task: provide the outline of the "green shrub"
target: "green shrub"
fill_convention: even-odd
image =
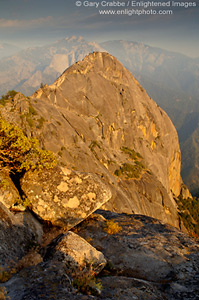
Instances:
[[[21,205],[25,207],[26,208],[32,209],[30,208],[32,207],[31,203],[28,198],[23,195],[22,197],[19,197],[16,203],[17,205]]]
[[[29,105],[29,114],[32,115],[37,115],[37,112],[34,108],[30,102]]]
[[[27,114],[26,115],[26,120],[29,126],[32,128],[34,127],[34,122],[31,115]]]
[[[140,161],[135,161],[135,164],[142,169],[145,169],[144,163],[143,165]]]
[[[114,174],[119,177],[122,176],[123,176],[127,179],[132,178],[139,178],[141,174],[143,169],[144,169],[144,166],[142,166],[142,167],[136,164],[134,165],[127,163],[123,163],[121,167],[120,165],[120,168],[115,171]]]
[[[49,151],[43,150],[39,147],[39,141],[35,138],[28,138],[19,127],[6,121],[1,118],[0,121],[0,166],[12,172],[21,172],[30,170],[40,170],[44,168],[53,168],[56,164],[56,159],[53,153]]]
[[[18,93],[14,90],[12,90],[8,91],[4,96],[3,94],[0,100],[0,104],[4,106],[8,100],[13,99],[11,98],[15,98],[13,97]]]
[[[139,178],[142,173],[142,171],[146,169],[144,165],[139,161],[143,159],[143,158],[140,154],[134,150],[124,146],[120,148],[122,152],[128,155],[133,162],[132,164],[128,163],[124,163],[119,167],[120,168],[115,170],[114,174],[119,177],[122,176],[126,178],[127,179],[132,178],[137,179],[135,178]]]
[[[12,275],[16,273],[16,269],[14,268],[8,269],[10,270],[5,270],[1,265],[0,268],[0,283],[3,283],[8,281],[12,276]]]
[[[1,99],[8,100],[11,98],[15,98],[14,97],[17,93],[17,91],[13,90],[11,90],[7,92],[6,95],[2,95]]]
[[[9,181],[5,179],[0,181],[0,186],[3,190],[7,190],[7,189],[10,185]]]
[[[124,146],[125,147],[121,147],[121,151],[129,155],[131,159],[135,160],[140,159],[142,159],[143,158],[140,153],[139,153],[134,150]]]
[[[45,121],[45,120],[42,116],[38,119],[38,123],[37,128],[40,129],[42,128]]]
[[[89,149],[90,147],[91,151],[93,151],[95,147],[98,147],[100,150],[101,148],[100,144],[96,141],[92,141],[90,145],[89,144]]]

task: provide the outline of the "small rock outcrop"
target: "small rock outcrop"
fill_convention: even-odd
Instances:
[[[8,172],[2,171],[0,173],[0,202],[9,209],[16,203],[18,202],[20,198],[19,191],[18,191],[10,177]]]
[[[108,187],[98,179],[98,177],[92,174],[88,174],[72,171],[65,167],[61,168],[57,167],[53,169],[40,172],[27,172],[21,182],[21,187],[31,203],[31,208],[34,213],[43,220],[51,222],[54,225],[63,227],[68,230],[89,216],[93,212],[107,202],[111,197],[111,193]]]
[[[103,254],[99,251],[98,251],[82,238],[78,235],[73,232],[68,231],[66,234],[62,235],[54,240],[53,240],[51,244],[47,247],[45,257],[44,255],[44,260],[49,260],[49,259],[57,261],[61,261],[65,265],[66,265],[68,269],[68,274],[72,270],[78,272],[78,268],[86,268],[89,264],[93,271],[97,274],[103,269],[106,264],[106,261]],[[88,273],[90,270],[88,268]]]

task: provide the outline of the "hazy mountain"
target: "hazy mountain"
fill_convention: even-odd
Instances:
[[[0,59],[13,55],[15,53],[19,52],[21,49],[18,47],[14,45],[6,43],[0,43]]]
[[[194,195],[199,196],[199,113],[197,112],[193,112],[189,114],[187,114],[187,115],[182,126],[179,131],[180,141],[181,139],[182,157],[182,175],[186,183],[187,184]]]
[[[41,82],[50,84],[69,66],[78,60],[82,60],[84,56],[91,52],[104,50],[99,45],[93,42],[88,43],[82,38],[72,37],[70,38],[66,38],[49,45],[41,47],[29,48],[22,51],[15,55],[0,61],[0,94],[4,94],[8,90],[15,89],[27,95],[30,95],[40,86]]]
[[[155,101],[165,109],[174,111],[173,121],[176,122],[176,118],[175,111],[189,112],[196,107],[199,109],[198,101],[199,87],[199,59],[194,59],[178,53],[171,52],[161,49],[134,42],[122,41],[110,41],[99,44],[110,53],[118,58],[136,77]]]

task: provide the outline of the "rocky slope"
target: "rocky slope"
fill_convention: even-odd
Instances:
[[[7,100],[1,108],[0,139],[1,143],[0,202],[0,299],[23,300],[69,299],[96,300],[164,299],[173,300],[198,299],[199,268],[198,261],[198,242],[176,228],[179,224],[177,206],[173,196],[178,196],[182,188],[184,195],[188,193],[180,178],[180,152],[176,130],[165,112],[147,95],[145,91],[128,71],[112,56],[106,53],[95,52],[91,54],[65,71],[53,85],[40,88],[30,99],[18,94]],[[20,174],[20,165],[10,173],[6,164],[11,147],[23,148],[23,132],[16,129],[12,131],[6,122],[17,124],[27,136],[27,142],[36,136],[39,140],[41,147],[54,152],[57,156],[57,166],[51,165],[46,169],[39,168],[34,170],[24,169]],[[24,153],[24,159],[32,158],[36,160],[35,153]],[[11,140],[17,131],[19,139]],[[98,211],[93,215],[98,208],[107,209]],[[6,144],[6,149],[1,146]]]
[[[30,255],[25,259],[29,261],[29,266],[24,268],[9,280],[0,286],[4,286],[4,296],[6,291],[11,300],[45,300],[49,299],[60,300],[64,299],[75,300],[79,299],[84,300],[111,300],[115,299],[122,300],[142,299],[161,300],[176,300],[199,299],[199,250],[199,243],[176,229],[152,218],[140,215],[129,215],[112,213],[107,211],[99,211],[77,227],[73,229],[75,232],[62,233],[40,252],[40,262],[35,255],[30,264]],[[77,264],[86,258],[91,259],[96,265],[95,274],[99,273],[95,282],[85,281],[91,288],[83,294],[77,290],[74,279],[77,274]],[[81,268],[80,274],[81,282],[85,285],[84,279],[87,278]],[[117,231],[112,230],[118,227]],[[92,271],[91,267],[88,272]]]

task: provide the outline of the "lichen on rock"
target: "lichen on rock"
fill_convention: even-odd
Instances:
[[[70,170],[65,167],[57,167],[51,170],[47,170],[40,172],[27,172],[21,181],[21,185],[24,192],[30,201],[33,212],[39,216],[42,220],[51,222],[54,225],[63,227],[69,229],[77,224],[90,215],[94,211],[99,208],[111,198],[111,193],[108,187],[93,174],[89,174],[77,172]]]

